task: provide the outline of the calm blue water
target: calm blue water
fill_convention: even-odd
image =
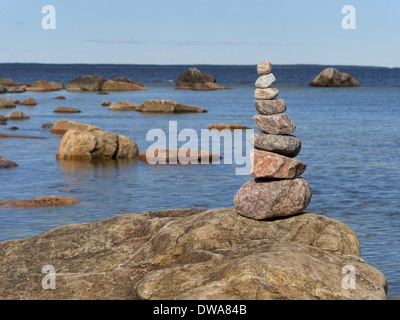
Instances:
[[[20,83],[32,83],[40,79],[65,83],[79,75],[96,74],[109,78],[124,76],[143,83],[149,91],[114,93],[100,96],[96,93],[71,93],[67,92],[8,94],[9,98],[22,100],[31,96],[39,103],[36,107],[17,106],[16,110],[24,111],[32,119],[22,122],[11,122],[6,126],[0,126],[0,133],[42,136],[46,140],[14,139],[0,139],[0,155],[19,163],[19,168],[0,171],[0,199],[22,199],[45,195],[71,196],[80,199],[80,204],[71,207],[30,209],[0,209],[0,241],[27,237],[38,234],[56,226],[74,223],[95,221],[119,214],[149,210],[176,208],[214,208],[232,206],[235,193],[250,177],[235,175],[236,165],[222,164],[190,166],[152,166],[134,161],[88,163],[84,162],[59,162],[54,158],[61,138],[40,127],[43,123],[66,119],[97,125],[105,130],[125,135],[137,142],[140,151],[145,151],[153,143],[145,141],[149,129],[160,128],[168,132],[169,121],[177,121],[179,130],[190,127],[199,133],[213,123],[238,123],[254,128],[253,117],[256,111],[253,106],[254,81],[258,78],[254,66],[197,66],[200,70],[213,74],[219,83],[233,89],[220,91],[202,92],[175,90],[174,83],[180,73],[190,66],[54,65],[0,64],[0,78],[10,78]],[[300,66],[275,66],[273,72],[277,79],[276,86],[288,106],[288,113],[297,125],[296,135],[302,139],[303,147],[298,159],[307,163],[308,168],[304,176],[312,186],[314,195],[307,211],[325,215],[343,222],[352,227],[359,237],[362,248],[362,257],[370,264],[382,271],[389,281],[389,299],[400,299],[400,200],[400,186],[398,180],[400,173],[400,69],[353,67],[337,67],[358,79],[363,85],[359,88],[310,88],[307,83],[326,66]],[[100,106],[103,99],[111,101],[127,100],[138,103],[151,99],[168,99],[205,108],[210,112],[203,114],[151,115],[134,112],[117,113]],[[61,105],[82,109],[82,114],[66,115],[54,114],[53,110]],[[62,94],[68,99],[63,101],[51,99]],[[18,126],[18,131],[8,131],[9,126]],[[10,110],[0,110],[0,114],[6,115]]]

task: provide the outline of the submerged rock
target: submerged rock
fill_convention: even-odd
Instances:
[[[221,155],[207,151],[200,150],[182,149],[166,149],[157,148],[153,149],[150,149],[140,154],[137,159],[150,164],[208,164],[221,159]]]
[[[75,198],[55,196],[41,196],[43,197],[38,197],[30,199],[22,200],[12,200],[0,201],[0,207],[42,207],[63,206],[70,205],[79,203],[79,200],[75,199]]]
[[[271,221],[256,221],[237,215],[234,208],[217,209],[177,209],[126,214],[95,222],[69,225],[55,228],[34,237],[0,243],[0,299],[69,300],[126,300],[139,299],[168,300],[199,299],[224,300],[331,300],[337,299],[372,300],[386,299],[387,281],[383,274],[360,258],[360,246],[357,236],[349,226],[327,217],[309,213]],[[56,268],[56,290],[42,290],[42,267],[50,264]],[[349,290],[342,288],[342,267],[352,265],[357,271],[356,289]]]
[[[78,109],[70,107],[60,107],[56,109],[52,112],[57,113],[80,113],[82,112]]]
[[[203,108],[188,105],[180,103],[170,100],[150,100],[146,101],[141,105],[136,108],[136,111],[142,112],[157,113],[204,113],[208,111]]]
[[[356,87],[361,86],[359,82],[347,73],[343,73],[334,68],[327,68],[318,75],[310,82],[310,86],[317,87]]]
[[[211,75],[203,72],[196,68],[189,68],[180,75],[175,84],[177,89],[191,89],[199,91],[217,90],[222,89],[228,89],[222,86],[221,86],[216,83],[216,79]]]
[[[0,98],[0,108],[7,108],[5,109],[11,108],[15,108],[16,106],[14,102],[13,102],[8,98]]]
[[[0,155],[0,167],[1,169],[8,168],[13,168],[18,167],[18,164],[13,161],[10,160],[2,157]]]
[[[26,120],[30,119],[30,117],[21,111],[17,110],[15,111],[13,111],[6,115],[6,119],[9,120]]]
[[[50,82],[43,80],[37,80],[31,87],[27,87],[25,91],[44,92],[57,91],[63,89],[65,89],[64,88],[63,84],[55,82]]]
[[[51,133],[60,134],[65,134],[68,130],[72,129],[81,130],[102,130],[101,128],[96,126],[77,122],[68,120],[60,120],[55,123],[50,131]]]
[[[96,75],[89,75],[85,76],[81,76],[73,80],[69,81],[66,87],[67,91],[79,92],[80,91],[98,91],[102,90],[102,88],[103,84],[108,80],[104,78],[104,77]]]
[[[208,126],[208,130],[219,130],[217,131],[226,130],[244,130],[251,129],[251,128],[238,124],[226,124],[218,123],[220,124],[215,124]]]

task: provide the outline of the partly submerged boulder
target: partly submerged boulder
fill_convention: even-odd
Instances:
[[[387,282],[383,274],[360,258],[360,246],[357,236],[350,227],[334,219],[310,213],[303,214],[284,219],[265,221],[255,221],[238,215],[233,207],[220,209],[175,209],[118,215],[102,221],[57,227],[34,237],[0,243],[0,299],[49,300],[123,300],[142,299],[165,300],[202,299],[213,300],[386,300]],[[56,290],[43,290],[42,283],[44,276],[42,269],[46,265],[54,266],[56,274]],[[351,290],[342,284],[347,280],[343,270],[348,265],[356,270],[355,288]]]
[[[140,154],[137,159],[142,161],[153,165],[158,164],[207,164],[212,163],[221,159],[221,156],[215,153],[203,150],[181,149],[168,149],[154,148]]]
[[[22,200],[12,200],[0,201],[0,207],[44,207],[63,206],[75,204],[79,203],[79,200],[70,197],[52,196],[43,196],[35,198]]]
[[[135,111],[139,106],[139,104],[134,103],[126,101],[117,101],[119,102],[114,102],[110,105],[109,110],[112,111]]]
[[[77,122],[68,120],[59,120],[53,125],[51,130],[50,131],[51,133],[60,134],[65,134],[68,130],[72,129],[81,130],[102,130],[101,128],[96,126]]]
[[[15,108],[16,106],[14,102],[13,102],[8,98],[0,98],[0,108],[6,108],[4,109]]]
[[[4,86],[5,87],[10,87],[17,86],[17,84],[14,80],[5,78],[1,78],[3,79],[0,79],[0,85]]]
[[[76,92],[83,91],[98,91],[102,90],[102,88],[103,84],[108,80],[104,78],[104,77],[96,75],[88,75],[84,76],[81,76],[73,80],[69,81],[66,87],[67,90],[70,91]]]
[[[102,91],[138,91],[147,90],[143,85],[137,82],[133,81],[132,80],[120,77],[117,77],[112,80],[108,80],[104,83],[102,87]]]
[[[228,124],[218,123],[220,124],[215,124],[208,126],[208,130],[219,130],[217,131],[226,130],[246,130],[251,129],[251,128],[238,124]]]
[[[28,87],[24,90],[28,91],[41,92],[56,91],[60,90],[64,88],[63,84],[55,82],[50,82],[43,80],[38,80],[30,87]]]
[[[182,73],[179,77],[176,82],[176,89],[191,89],[200,91],[215,90],[222,89],[226,89],[225,87],[221,86],[216,83],[216,78],[211,75],[203,72],[196,68],[189,68]]]
[[[318,75],[310,82],[310,86],[317,87],[357,87],[361,84],[354,78],[348,74],[341,72],[334,68],[327,68]]]
[[[31,118],[20,110],[15,110],[17,111],[13,111],[6,115],[6,119],[9,120],[27,120]]]
[[[13,168],[18,167],[18,164],[13,161],[10,160],[2,157],[0,155],[0,168],[4,169],[5,168]]]
[[[142,112],[157,113],[204,113],[208,111],[203,108],[188,105],[180,103],[170,100],[150,100],[146,101],[141,105],[136,108],[136,111]]]
[[[81,110],[71,107],[59,107],[57,108],[52,112],[57,113],[81,113]]]
[[[57,160],[80,160],[103,159],[118,159],[123,158],[132,159],[136,157],[138,153],[138,148],[136,143],[127,137],[113,133],[100,130],[79,130],[71,129],[66,132],[61,140],[57,154]]]

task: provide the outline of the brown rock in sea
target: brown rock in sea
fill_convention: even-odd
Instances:
[[[271,100],[276,98],[279,94],[279,90],[271,87],[272,88],[267,88],[263,89],[257,88],[254,95],[255,97],[255,99],[262,100]]]
[[[20,105],[31,106],[36,106],[37,104],[33,97],[31,97],[19,103]]]
[[[255,148],[275,153],[284,155],[288,157],[296,157],[300,153],[302,144],[301,140],[295,136],[286,134],[282,135],[277,135],[262,133],[255,133],[251,138],[251,143]]]
[[[104,78],[104,77],[96,75],[88,75],[84,76],[81,76],[73,80],[69,81],[66,87],[67,91],[75,92],[86,91],[101,91],[102,89],[103,84],[108,80]]]
[[[280,114],[268,115],[262,115],[258,114],[254,116],[254,121],[258,129],[264,132],[272,134],[285,134],[292,133],[296,131],[296,127],[292,119],[285,113],[278,113]]]
[[[14,108],[16,107],[15,103],[14,103],[8,98],[0,98],[0,108],[8,109],[9,108]]]
[[[272,71],[272,65],[270,61],[266,60],[258,64],[257,68],[257,72],[260,76],[267,75]]]
[[[17,86],[17,84],[14,80],[5,78],[1,78],[3,79],[0,79],[0,85],[4,86],[5,87],[10,87]]]
[[[299,176],[305,172],[306,168],[306,164],[298,160],[274,153],[266,151],[258,150],[252,150],[250,154],[251,163],[252,163],[251,173],[252,177],[257,178],[265,178],[288,179],[292,179]]]
[[[15,111],[13,111],[6,115],[6,119],[9,120],[26,120],[30,119],[30,117],[21,111],[17,110]]]
[[[0,155],[0,169],[11,168],[19,167],[18,166],[18,164],[13,161],[10,160],[2,157]]]
[[[140,91],[147,90],[143,85],[120,81],[111,80],[107,80],[109,81],[104,82],[101,89],[103,91]]]
[[[28,87],[24,90],[28,91],[39,92],[44,92],[57,91],[62,89],[65,87],[60,83],[54,82],[50,82],[43,80],[38,80],[30,87]]]
[[[251,129],[251,128],[238,124],[226,124],[218,123],[220,124],[215,124],[208,126],[208,130],[219,130],[217,131],[226,130],[244,130]]]
[[[52,99],[61,100],[63,100],[67,99],[63,96],[58,96]]]
[[[100,130],[85,130],[85,131],[70,129],[64,135],[60,143],[56,158],[59,160],[79,160],[102,159],[118,159],[123,158],[132,159],[136,157],[138,153],[138,148],[136,143],[132,140],[124,136]]]
[[[360,244],[356,234],[349,226],[331,218],[309,213],[270,221],[255,221],[238,215],[234,208],[216,209],[176,209],[126,214],[95,222],[68,225],[55,228],[34,237],[0,243],[0,300],[124,300],[147,299],[158,300],[330,300],[386,300],[387,284],[385,276],[378,270],[360,258]],[[357,286],[353,291],[342,287],[343,280],[342,267],[352,265],[357,271]],[[41,269],[46,265],[54,266],[56,273],[56,290],[43,290],[42,283],[44,276]]]
[[[136,111],[142,112],[155,113],[204,113],[208,111],[203,108],[188,105],[180,103],[170,100],[150,100],[146,101],[141,105],[136,108]]]
[[[259,220],[289,216],[304,212],[310,203],[312,195],[312,191],[310,186],[306,180],[302,178],[297,178],[293,179],[274,180],[266,179],[254,179],[249,181],[242,186],[236,194],[234,200],[235,207],[238,213],[249,218]]]
[[[7,92],[6,86],[5,88],[4,86],[0,84],[0,94],[5,93]]]
[[[286,111],[286,103],[281,99],[277,99],[275,100],[256,100],[254,101],[254,105],[260,115],[270,115],[275,114],[282,113]]]
[[[139,160],[151,164],[208,164],[221,159],[221,156],[215,153],[210,152],[201,150],[181,149],[164,149],[156,148],[154,149],[150,149],[145,152],[141,153],[137,158]]]
[[[50,131],[51,133],[60,134],[65,134],[68,130],[72,129],[81,130],[81,131],[86,130],[102,130],[101,128],[96,126],[77,122],[68,120],[60,120],[55,123]]]
[[[79,200],[70,197],[50,196],[43,196],[24,200],[12,200],[0,201],[0,207],[44,207],[63,206],[75,204],[79,203]]]
[[[194,91],[207,91],[220,90],[224,90],[229,88],[225,87],[213,82],[206,82],[204,83],[194,83],[191,88]]]
[[[359,82],[347,73],[343,73],[334,68],[327,68],[318,75],[310,82],[310,86],[317,87],[356,87],[361,86]]]
[[[52,123],[46,123],[44,124],[40,127],[48,129],[53,127],[54,124]]]
[[[199,91],[206,91],[213,90],[228,89],[216,83],[216,79],[211,75],[203,72],[196,68],[189,68],[183,72],[179,77],[176,82],[175,87],[177,89],[191,89]]]
[[[80,113],[82,112],[78,109],[70,107],[59,107],[57,108],[52,112],[57,113]]]
[[[101,105],[105,107],[112,105],[111,104],[109,101],[105,100],[103,100]]]
[[[112,111],[135,111],[139,106],[140,105],[132,102],[124,101],[117,101],[119,102],[114,102],[110,105],[109,110]]]

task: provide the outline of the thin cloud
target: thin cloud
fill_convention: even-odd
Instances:
[[[127,39],[116,40],[100,39],[85,39],[84,42],[88,42],[104,44],[159,44],[164,45],[187,46],[193,46],[216,45],[230,45],[234,46],[251,45],[268,45],[266,44],[260,44],[252,42],[246,41],[237,40],[229,41],[201,41],[191,40],[173,41],[167,40],[169,41],[143,41]]]

